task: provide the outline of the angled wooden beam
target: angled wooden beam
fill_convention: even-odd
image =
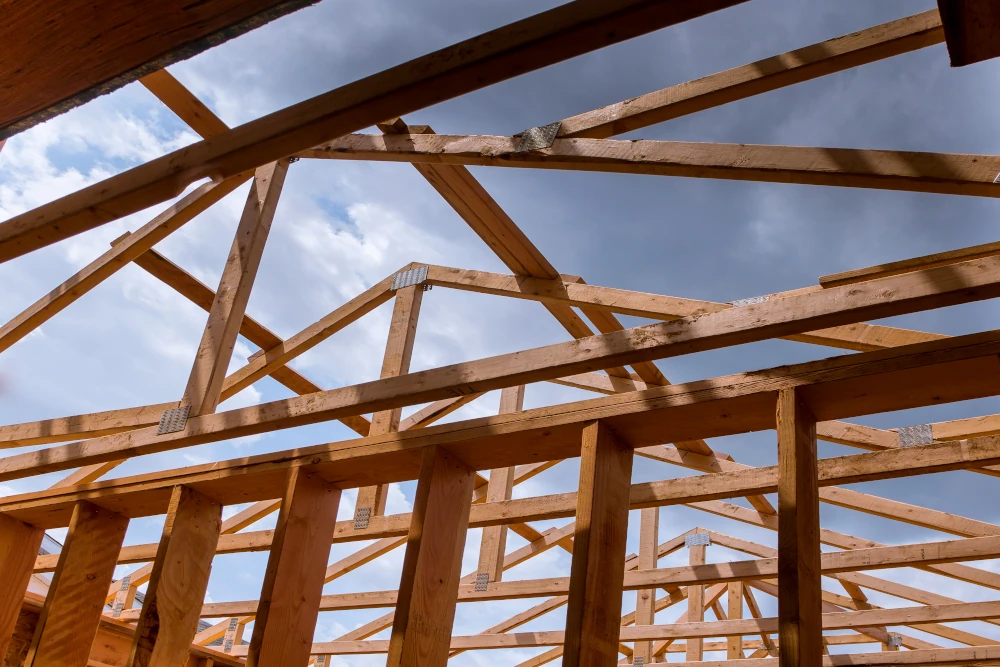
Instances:
[[[198,629],[198,606],[204,599],[222,522],[222,505],[190,488],[178,485],[173,492],[158,551],[153,567],[128,660],[128,667],[165,667],[184,663]]]
[[[318,614],[324,574],[329,558],[330,537],[336,520],[341,491],[304,467],[289,471],[258,605],[255,611],[255,621],[247,661],[248,667],[274,667],[306,664]]]
[[[354,134],[300,153],[301,157],[401,162],[431,162],[441,164],[585,171],[861,188],[987,197],[1000,197],[993,181],[1000,169],[1000,158],[993,156],[856,149],[638,140],[628,141],[605,139],[556,139],[551,147],[528,152],[517,152],[518,139],[506,136],[474,136],[420,135],[393,136]]]
[[[91,645],[97,633],[105,600],[105,593],[112,578],[118,555],[129,522],[127,518],[86,502],[80,502],[75,506],[72,519],[31,644],[24,662],[25,667],[46,667],[51,664],[69,667],[87,667]]]
[[[407,374],[409,370],[424,290],[422,283],[401,288],[396,291],[395,300],[380,377],[385,378],[396,377]],[[358,521],[363,516],[367,518],[384,515],[388,486],[383,484],[359,488],[357,497],[355,517]],[[377,436],[397,432],[400,425],[401,407],[388,410],[380,411],[373,414],[370,435]]]
[[[424,451],[414,502],[413,520],[409,530],[387,660],[387,667],[442,667],[447,664],[465,541],[474,480],[474,470],[443,448],[433,447]]]
[[[752,618],[757,619],[763,618],[762,614],[753,592],[746,582],[741,582],[743,593],[747,603],[747,606]],[[776,642],[773,640],[770,632],[761,632],[760,635],[765,655],[772,654],[776,649]]]
[[[203,138],[207,138],[227,132],[230,128],[171,74],[164,68],[141,77],[138,81]]]
[[[44,534],[43,530],[23,523],[0,513],[0,655],[6,656],[17,623],[25,593],[32,575],[31,568],[40,547]]]
[[[185,186],[202,178],[223,179],[293,154],[325,140],[359,130],[381,120],[402,115],[548,65],[734,5],[746,0],[710,0],[678,3],[661,0],[617,0],[601,2],[578,0],[416,59],[271,114],[125,172],[0,224],[0,261],[5,261],[114,220],[175,196]]]
[[[0,328],[0,352],[7,349],[93,289],[143,253],[249,180],[250,174],[242,174],[221,182],[204,184],[179,200],[142,227],[79,271],[51,292],[30,306]]]
[[[567,606],[563,666],[568,667],[598,666],[606,667],[617,663],[621,610],[621,563],[624,557],[627,533],[628,493],[632,469],[632,451],[609,427],[599,421],[584,427],[580,466],[580,480],[576,513],[576,527]]]
[[[507,533],[507,526],[502,525],[483,528],[479,556],[478,577],[484,578],[487,583],[501,580],[504,567]],[[510,501],[515,481],[515,467],[506,467],[490,470],[487,498],[486,502]],[[501,393],[499,414],[509,414],[519,412],[523,409],[524,385],[502,389]]]
[[[157,436],[154,429],[143,429],[94,439],[83,445],[61,446],[2,459],[1,479],[75,467],[233,437],[446,398],[461,393],[477,392],[552,378],[615,363],[668,357],[771,338],[872,316],[881,317],[989,298],[1000,293],[1000,258],[988,258],[869,282],[780,298],[715,313],[639,327],[578,342],[563,343],[329,391],[191,419],[185,431]],[[840,418],[888,410],[897,393],[888,390],[875,397],[865,397],[863,407],[846,409],[843,393],[823,406],[819,419]],[[880,355],[910,355],[921,350],[920,368],[929,368],[926,353],[939,348],[951,355],[963,345],[997,336],[995,332],[907,346],[904,352],[880,351],[864,358],[881,359]],[[857,374],[866,362],[853,354],[848,362],[829,359],[828,364],[848,363]],[[683,384],[654,390],[673,394]],[[967,393],[976,391],[971,383],[960,389]],[[906,399],[912,403],[916,397],[910,392]],[[562,458],[554,452],[546,460]],[[703,427],[696,435],[709,435]]]
[[[960,67],[990,59],[1000,56],[1000,41],[996,38],[1000,30],[1000,10],[995,3],[984,0],[938,0],[938,3],[952,67]]]
[[[638,569],[653,569],[657,567],[658,555],[657,550],[659,530],[659,508],[647,508],[641,510],[640,523]],[[656,589],[646,589],[638,591],[634,619],[635,625],[655,625],[656,601]],[[635,642],[633,659],[641,659],[646,663],[653,662],[653,642]]]
[[[815,420],[800,393],[793,389],[779,390],[777,402],[778,477],[778,520],[779,638],[782,648],[780,655],[780,667],[806,667],[816,664],[823,654],[820,594],[821,584],[818,481]]]
[[[832,287],[901,274],[929,268],[948,265],[979,258],[994,256],[1000,253],[1000,242],[992,242],[903,260],[826,275],[819,278],[819,284],[824,287]]]
[[[288,169],[288,160],[281,160],[257,169],[221,279],[181,402],[181,406],[190,406],[190,416],[214,413],[220,400],[224,381],[277,206]]]
[[[937,44],[945,39],[937,11],[932,10],[879,25],[695,80],[670,87],[561,120],[558,137],[607,138],[802,82]]]

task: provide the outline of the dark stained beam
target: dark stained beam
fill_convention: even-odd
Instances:
[[[1000,56],[1000,4],[995,0],[938,0],[938,4],[952,66],[961,67]]]
[[[0,44],[4,45],[0,59],[0,140],[8,137],[171,64],[190,57],[318,0],[159,0],[155,2],[133,2],[129,0],[61,0],[55,3],[42,0],[3,3],[3,19],[0,23]]]

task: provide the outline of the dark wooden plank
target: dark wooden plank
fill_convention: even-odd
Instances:
[[[633,450],[602,422],[593,422],[583,429],[577,509],[566,624],[563,667],[609,667],[617,663],[623,586],[622,563],[625,557]]]
[[[97,634],[108,590],[128,523],[127,518],[82,500],[76,504],[56,570],[53,574],[50,586],[25,663],[25,667],[87,667],[91,646]]]
[[[952,66],[961,67],[1000,56],[1000,4],[994,0],[938,0],[938,4]]]
[[[431,447],[424,450],[408,535],[386,667],[443,667],[447,665],[470,509],[475,480],[475,471],[442,447]]]
[[[177,61],[182,60],[309,4],[317,0],[161,0],[151,3],[139,3],[128,0],[103,0],[99,3],[82,0],[65,0],[55,3],[36,0],[3,3],[0,39],[3,49],[0,59],[0,139],[5,138]]]
[[[778,391],[777,409],[778,457],[778,534],[779,623],[780,667],[809,667],[820,664],[823,655],[822,628],[821,568],[820,559],[818,478],[815,419],[795,388]]]

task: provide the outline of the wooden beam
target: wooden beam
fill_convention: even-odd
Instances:
[[[442,667],[448,663],[449,643],[454,617],[475,472],[451,453],[438,446],[424,450],[414,503],[413,520],[410,526],[388,652],[387,667]]]
[[[181,664],[185,661],[198,628],[198,607],[204,599],[222,522],[222,505],[190,488],[179,486],[174,489],[156,559],[153,566],[127,665],[131,667],[165,667]]]
[[[909,665],[917,666],[934,665],[963,665],[996,664],[987,661],[1000,660],[1000,646],[986,647],[958,648],[923,650],[913,650],[902,652],[888,652],[822,656],[821,662],[814,663],[822,667],[871,667]],[[760,661],[755,658],[733,661],[706,661],[698,663],[678,662],[671,664],[678,667],[760,667]]]
[[[478,392],[546,379],[616,363],[662,358],[755,341],[871,316],[880,317],[988,298],[1000,293],[1000,258],[988,258],[911,274],[781,298],[703,316],[644,326],[593,338],[534,349],[319,393],[191,419],[183,432],[157,436],[152,428],[107,436],[76,445],[64,446],[2,459],[0,479],[14,479],[29,471],[36,474],[310,423],[445,398],[460,393]],[[820,420],[889,410],[893,392],[887,389],[876,397],[865,397],[863,408],[845,410],[842,394],[825,398]],[[910,346],[903,352],[872,352],[864,359],[875,359],[882,355],[922,354],[918,366],[928,369],[927,353],[933,349],[947,350],[952,359],[956,348],[976,339],[976,335]],[[865,364],[854,354],[845,364],[857,371]],[[678,440],[714,435],[699,427],[699,432]],[[684,384],[655,390],[674,394]],[[972,384],[960,388],[967,393],[973,390]],[[996,333],[977,335],[988,340]],[[910,390],[908,401],[917,400]],[[554,453],[545,459],[562,458]],[[936,395],[935,402],[947,400]],[[773,423],[773,414],[765,423]]]
[[[1000,10],[995,3],[985,0],[937,0],[942,20],[952,67],[960,67],[1000,56],[1000,41],[997,37],[1000,32]]]
[[[9,47],[9,53],[0,67],[0,77],[4,82],[4,107],[0,117],[0,138],[8,137],[166,66],[233,38],[279,17],[313,3],[309,0],[253,0],[249,2],[218,0],[194,5],[176,0],[166,0],[144,10],[129,2],[103,4],[99,12],[92,3],[70,0],[50,8],[39,2],[26,3],[10,8],[0,29],[0,41]]]
[[[986,197],[1000,197],[993,181],[1000,168],[1000,158],[994,156],[855,149],[639,140],[627,141],[604,139],[556,139],[551,147],[528,152],[517,152],[518,139],[509,136],[385,135],[353,134],[299,153],[300,157],[400,162],[430,162],[438,164],[584,171],[861,188]]]
[[[974,259],[1000,255],[1000,242],[984,244],[907,259],[869,267],[861,268],[819,277],[819,284],[824,287],[834,287],[879,278],[902,274],[934,267],[944,266]]]
[[[686,614],[686,622],[699,623],[704,621],[705,606],[704,601],[704,586],[700,584],[692,584],[687,587],[688,608]],[[689,555],[689,565],[693,567],[704,566],[706,562],[706,554],[707,546],[703,544],[688,545]],[[703,643],[698,639],[693,638],[686,642],[686,661],[703,661]]]
[[[259,168],[255,175],[220,282],[181,402],[181,406],[190,406],[190,416],[214,413],[220,400],[224,381],[277,206],[289,165],[286,159]]]
[[[656,569],[658,562],[659,508],[648,508],[641,510],[640,523],[638,569]],[[656,589],[646,589],[637,591],[635,618],[635,625],[655,625]],[[646,663],[653,663],[653,642],[635,642],[633,659],[641,658]]]
[[[69,528],[30,647],[24,662],[25,667],[46,667],[51,664],[69,667],[87,667],[91,645],[97,633],[105,600],[105,593],[112,578],[118,555],[129,522],[127,518],[82,500],[75,506]]]
[[[138,81],[201,136],[205,138],[222,134],[230,129],[223,121],[165,69],[160,70],[149,73]]]
[[[0,513],[0,654],[6,657],[21,609],[23,599],[32,575],[32,566],[44,536],[44,530],[23,523]]]
[[[598,421],[587,425],[583,430],[576,526],[566,617],[563,665],[567,667],[606,667],[617,663],[621,611],[621,590],[620,565],[624,557],[627,533],[628,493],[632,470],[632,449],[604,424]]]
[[[255,613],[255,621],[247,661],[248,667],[274,667],[306,664],[318,615],[324,575],[329,557],[330,538],[336,519],[341,491],[304,467],[288,471],[286,483],[260,597]]]
[[[5,261],[169,199],[189,184],[203,178],[222,179],[275,161],[321,142],[359,130],[381,120],[399,116],[560,61],[744,2],[746,0],[708,0],[678,3],[661,0],[577,0],[376,74],[258,119],[125,172],[0,224],[0,261]]]
[[[945,39],[937,11],[931,10],[828,40],[769,58],[650,93],[561,120],[558,137],[607,138],[831,74],[940,43]]]
[[[743,618],[743,586],[742,582],[732,582],[727,585],[728,591],[727,603],[728,617],[731,620],[738,620]],[[726,644],[727,660],[743,659],[744,657],[742,637],[735,636],[727,638]]]
[[[407,374],[409,370],[424,290],[420,283],[396,290],[394,304],[380,378],[396,377]],[[365,514],[367,517],[384,515],[388,486],[383,484],[359,488],[357,497],[355,515],[356,520]],[[370,435],[384,435],[399,431],[401,413],[401,407],[377,412],[373,415]]]
[[[800,393],[793,389],[779,390],[777,402],[778,476],[778,558],[780,641],[783,648],[780,655],[780,667],[806,667],[817,664],[823,654],[820,594],[820,576],[819,507],[815,420]]]
[[[173,204],[142,227],[83,268],[48,294],[34,303],[0,328],[0,352],[7,349],[93,289],[143,253],[249,180],[250,174],[242,174],[221,182],[204,184]]]
[[[478,577],[485,577],[486,582],[501,581],[504,565],[504,559],[506,548],[507,528],[504,524],[483,528],[479,556]],[[487,498],[486,502],[507,501],[511,499],[515,480],[515,467],[504,467],[490,470]],[[499,414],[509,414],[523,411],[524,385],[502,389],[501,393]]]

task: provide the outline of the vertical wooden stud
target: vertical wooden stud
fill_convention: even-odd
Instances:
[[[742,582],[732,582],[728,584],[728,616],[729,620],[743,619],[743,586]],[[731,660],[736,659],[743,659],[744,655],[742,645],[743,636],[731,636],[727,638],[727,659]]]
[[[24,523],[4,514],[0,514],[0,660],[7,654],[22,606],[23,601],[44,534],[43,530]]]
[[[204,600],[221,527],[222,504],[188,487],[178,486],[173,489],[161,539],[157,551],[127,664],[131,667],[173,667],[185,661],[198,628],[200,607]]]
[[[656,569],[658,561],[659,507],[640,509],[640,522],[638,570]],[[645,589],[637,591],[635,625],[655,625],[656,589]],[[650,641],[637,641],[634,645],[633,662],[641,658],[645,665],[653,662],[653,651],[654,643]]]
[[[704,586],[691,584],[687,588],[688,607],[686,622],[703,622],[705,609],[704,600]],[[701,661],[703,657],[703,638],[690,638],[685,641],[687,661]],[[702,565],[706,563],[706,544],[689,544],[689,564],[693,566]]]
[[[822,631],[821,581],[816,426],[815,419],[795,389],[784,389],[779,392],[777,404],[778,466],[778,513],[779,644],[780,667],[809,667],[820,663],[823,654]]]
[[[409,372],[423,292],[423,284],[418,284],[399,289],[396,293],[392,318],[380,378],[395,377]],[[363,524],[365,516],[384,516],[387,491],[387,484],[359,488],[355,514],[355,519]],[[369,436],[383,435],[398,431],[401,413],[401,408],[377,412],[373,416]]]
[[[305,667],[309,659],[340,498],[342,491],[303,468],[292,468],[289,472],[270,552],[247,658],[247,667]]]
[[[563,667],[609,667],[617,663],[623,581],[622,563],[625,556],[633,451],[602,422],[593,422],[583,428],[576,524],[568,600]]]
[[[431,446],[424,449],[407,541],[386,667],[443,667],[447,664],[461,572],[461,564],[466,537],[476,472],[441,446]]]
[[[61,551],[25,662],[25,667],[86,667],[92,645],[96,636],[109,587],[128,524],[128,518],[81,500],[75,505],[65,543]]]
[[[477,571],[479,579],[488,582],[500,581],[502,577],[508,527],[504,525],[483,527],[479,564]],[[486,502],[496,502],[511,499],[514,483],[514,467],[492,469],[490,473]],[[518,412],[523,409],[524,385],[502,389],[499,414],[507,414]]]

